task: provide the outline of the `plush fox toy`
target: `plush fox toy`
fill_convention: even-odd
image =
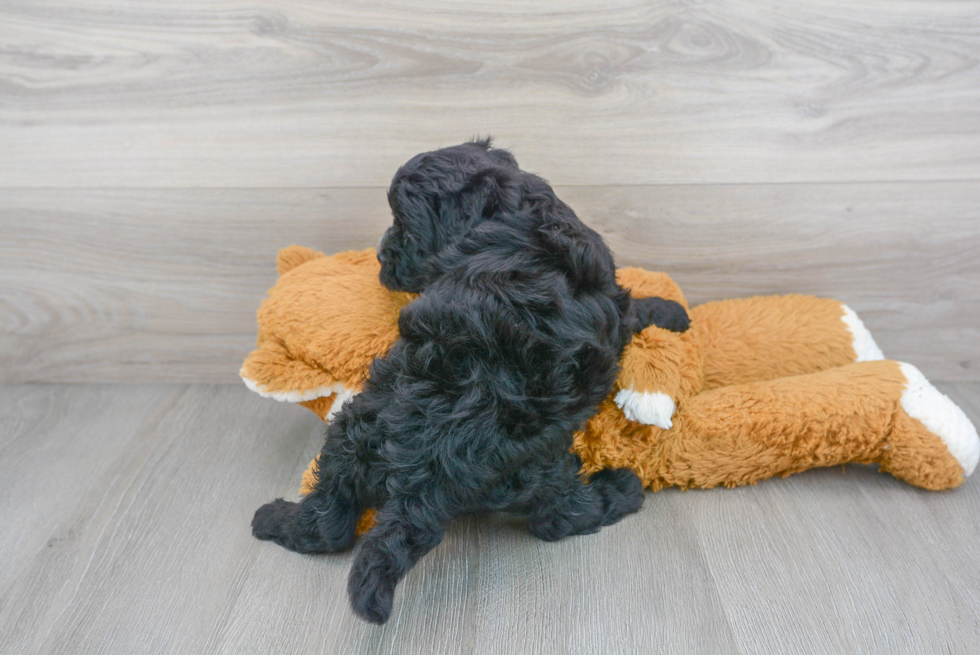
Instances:
[[[877,463],[880,469],[915,486],[936,490],[954,488],[973,472],[980,458],[980,439],[974,426],[960,408],[938,390],[911,364],[886,360],[857,315],[840,301],[792,295],[711,302],[689,309],[691,327],[682,334],[651,326],[635,336],[624,352],[617,386],[575,438],[574,447],[585,474],[604,468],[630,467],[649,489],[736,486],[817,467],[854,463]],[[364,384],[372,359],[385,353],[398,338],[398,314],[415,296],[386,289],[378,280],[379,265],[372,249],[327,255],[294,245],[278,255],[279,279],[258,311],[258,347],[247,357],[240,374],[249,388],[264,396],[302,404],[326,421]],[[664,274],[626,267],[618,272],[619,282],[637,298],[659,296],[688,306],[679,288]],[[316,472],[311,462],[300,493],[308,492]],[[362,517],[359,534],[371,526],[371,514]]]

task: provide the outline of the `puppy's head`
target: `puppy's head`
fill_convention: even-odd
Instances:
[[[398,170],[387,193],[394,220],[392,227],[387,230],[378,247],[378,258],[381,265],[380,281],[392,290],[420,292],[427,286],[431,275],[430,264],[435,257],[457,239],[482,221],[490,219],[499,211],[513,208],[519,201],[514,181],[520,172],[513,156],[505,150],[491,148],[490,138],[416,155]]]

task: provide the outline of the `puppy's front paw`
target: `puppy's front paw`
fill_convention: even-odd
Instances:
[[[348,582],[348,593],[353,610],[358,616],[372,623],[381,624],[385,623],[391,614],[396,581],[385,564],[383,555],[368,547],[359,553],[352,568]]]
[[[298,504],[286,501],[280,498],[259,508],[255,513],[251,524],[253,536],[261,540],[272,540],[283,535],[283,525],[289,521],[295,513]]]
[[[645,498],[642,481],[632,470],[625,468],[617,469],[604,469],[592,475],[589,483],[599,492],[602,499],[603,511],[602,525],[607,526],[616,522],[628,514],[638,511],[642,505]]]
[[[637,322],[636,331],[641,331],[651,325],[675,332],[686,332],[690,326],[690,319],[684,307],[677,302],[658,297],[648,297],[633,299],[633,311]]]
[[[528,522],[528,526],[532,534],[543,541],[552,542],[574,535],[586,535],[598,532],[601,526],[601,516],[599,512],[600,508],[580,508],[583,510],[570,517],[560,513],[551,514]]]

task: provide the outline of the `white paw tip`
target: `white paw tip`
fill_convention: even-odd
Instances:
[[[951,455],[960,463],[966,478],[972,474],[980,460],[980,438],[974,425],[960,407],[934,387],[917,368],[910,364],[900,363],[900,367],[907,380],[907,385],[901,399],[901,406],[908,415],[920,422],[943,441]]]
[[[656,426],[666,430],[672,427],[671,419],[676,409],[673,399],[667,394],[660,392],[638,392],[628,387],[618,392],[614,399],[615,404],[622,410],[627,419],[644,424]]]
[[[842,319],[854,338],[852,343],[856,356],[856,362],[884,360],[884,355],[870,333],[856,313],[846,305],[842,305],[843,313]]]

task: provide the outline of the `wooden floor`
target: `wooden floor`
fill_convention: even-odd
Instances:
[[[392,619],[382,629],[362,622],[348,608],[344,587],[352,555],[302,556],[250,537],[249,522],[255,507],[277,496],[290,496],[321,435],[317,420],[303,409],[258,398],[243,387],[191,385],[0,385],[0,652],[5,653],[660,653],[974,653],[980,638],[980,480],[972,479],[955,491],[938,493],[918,490],[864,466],[817,470],[736,490],[649,493],[640,513],[594,535],[543,544],[506,517],[477,517],[455,523],[444,542],[401,582]],[[938,385],[980,421],[980,384]]]

